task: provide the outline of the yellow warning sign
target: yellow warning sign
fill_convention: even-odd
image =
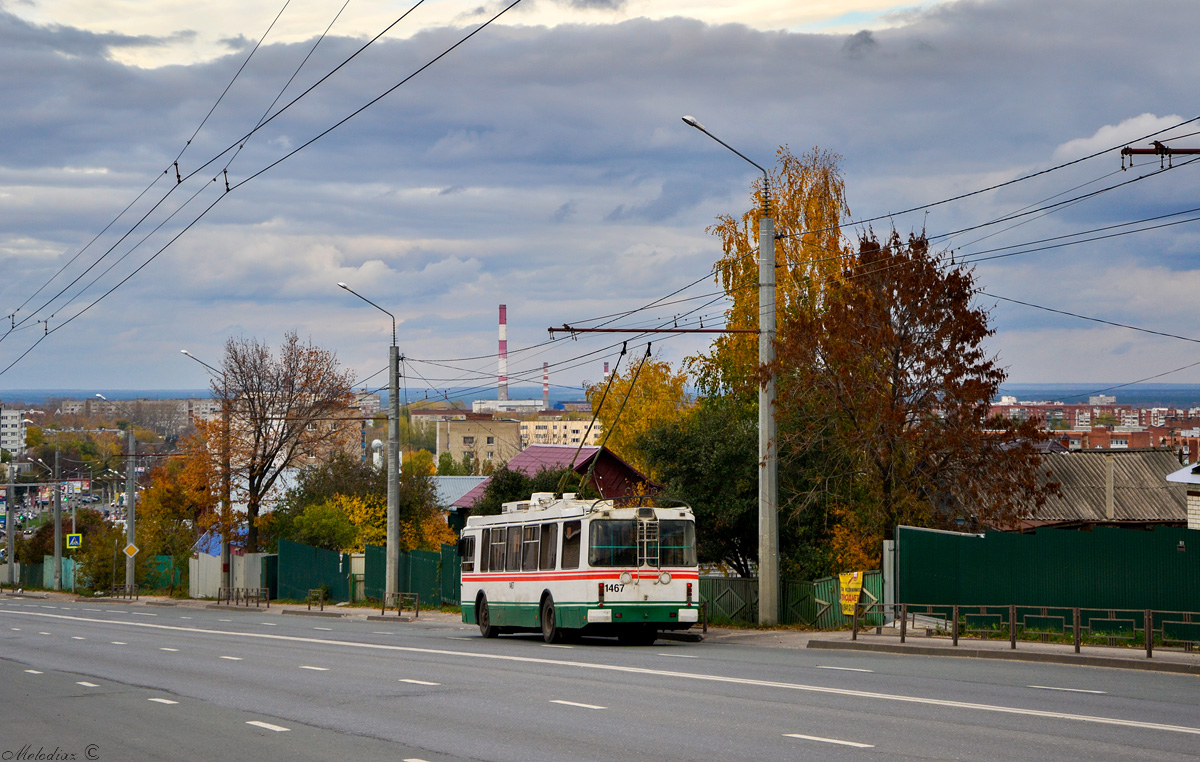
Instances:
[[[132,543],[129,543],[124,549],[124,553],[131,558],[135,556],[139,551],[138,547]]]
[[[844,616],[853,616],[861,594],[863,582],[864,572],[858,571],[839,574],[840,584],[840,596],[841,609]]]

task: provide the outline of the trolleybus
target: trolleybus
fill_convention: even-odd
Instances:
[[[501,515],[469,517],[459,543],[462,571],[461,594],[463,622],[477,624],[483,637],[494,637],[502,633],[540,630],[546,643],[587,635],[615,636],[629,644],[651,644],[662,630],[686,630],[698,621],[699,598],[694,516],[690,507],[681,502],[641,496],[593,500],[576,499],[576,494],[534,493],[529,500],[504,504]]]

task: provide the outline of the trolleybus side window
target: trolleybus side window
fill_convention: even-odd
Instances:
[[[538,567],[540,543],[540,534],[538,525],[527,525],[522,528],[523,537],[522,544],[522,563],[521,568],[525,571],[537,571]]]
[[[469,573],[474,571],[475,563],[475,538],[472,536],[467,536],[460,539],[458,548],[461,559],[461,571]]]
[[[519,526],[513,526],[508,528],[508,539],[507,556],[505,565],[505,569],[509,571],[519,571],[521,567],[522,528]]]
[[[695,566],[697,562],[694,522],[683,520],[661,520],[659,526],[660,566]]]
[[[490,530],[486,528],[481,530],[479,542],[480,553],[479,554],[479,572],[487,572],[489,568],[490,538]]]
[[[490,562],[489,566],[491,571],[503,571],[505,566],[506,531],[503,527],[492,528],[491,534],[490,553]]]
[[[562,569],[575,569],[579,567],[581,543],[581,520],[563,522],[563,531]]]
[[[556,568],[557,545],[557,524],[553,523],[541,524],[540,532],[541,534],[541,541],[540,568],[543,570],[552,570]]]
[[[603,567],[619,566],[638,566],[637,531],[637,520],[594,520],[590,525],[589,565]]]

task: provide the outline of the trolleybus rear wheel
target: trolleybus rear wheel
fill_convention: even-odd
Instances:
[[[552,596],[547,595],[543,600],[540,614],[541,626],[543,637],[546,643],[555,643],[560,642],[563,638],[563,631],[556,625],[554,604]]]
[[[490,611],[486,596],[480,598],[480,600],[477,610],[477,621],[482,637],[487,638],[494,638],[498,636],[500,631],[499,628],[491,623]]]

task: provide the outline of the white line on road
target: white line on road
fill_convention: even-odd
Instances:
[[[332,628],[320,627],[315,627],[312,629],[316,630],[325,631],[332,631]]]
[[[393,635],[394,633],[393,632],[375,631],[371,634],[374,634]]]
[[[159,649],[164,651],[171,652],[177,652],[180,650],[179,649],[167,647],[162,647]]]
[[[690,659],[699,658],[698,656],[694,655],[679,654],[665,653],[656,654],[660,656],[679,658],[686,658]]]
[[[79,640],[85,640],[86,638],[79,636],[72,636],[72,639]]]
[[[592,670],[738,685],[875,700],[1034,717],[1049,720],[1067,720],[1154,731],[1172,732],[1200,736],[1200,727],[1167,724],[973,702],[842,688],[679,671],[496,653],[420,647],[260,633],[229,631],[141,622],[97,619],[72,615],[14,611],[12,615],[85,622],[179,632],[202,633],[208,636],[220,635],[236,638],[327,645],[340,647],[442,656],[458,659],[473,659],[556,666],[582,670]]]
[[[265,626],[277,626],[276,623],[259,623]]]
[[[99,687],[99,685],[84,681],[77,681],[76,684],[81,686],[90,688]]]
[[[219,622],[232,622],[232,620],[228,619],[218,619]]]
[[[49,609],[56,609],[59,607],[53,606],[48,606],[44,605],[40,607],[42,608]]]
[[[543,647],[552,648],[571,649],[575,647],[568,645],[548,644],[541,644]]]
[[[452,636],[447,639],[463,641],[473,641],[477,640],[476,638],[460,637]]]
[[[291,729],[283,727],[260,721],[248,721],[246,724],[277,732],[283,732],[288,731]]]
[[[187,616],[180,616],[179,618],[183,620],[189,620],[193,619],[193,617]]]
[[[872,673],[875,671],[870,669],[829,666],[823,666],[819,665],[815,668],[822,669],[844,671],[860,672],[865,673]]]
[[[177,701],[161,698],[149,698],[148,701],[153,702],[170,705],[174,705],[179,703]]]
[[[317,671],[329,671],[329,668],[313,666],[302,665],[298,668],[303,669]]]
[[[87,608],[82,608],[81,610],[85,611],[94,612],[101,612],[103,611],[99,609]]]
[[[9,628],[13,631],[21,631],[20,628],[19,628],[11,627],[13,628]]]
[[[46,632],[42,631],[44,632],[39,632],[40,635],[51,635],[51,633],[50,632]]]
[[[24,672],[31,674],[43,674],[43,672],[35,670],[29,669],[28,669]]]
[[[398,681],[405,683],[428,686],[436,686],[440,685],[439,683],[419,680],[413,679],[403,679],[403,678]]]
[[[418,758],[408,758],[403,760],[403,762],[426,762],[428,761]]]
[[[853,747],[858,748],[874,748],[875,745],[856,742],[842,740],[801,734],[783,734],[787,737],[820,742]]]
[[[157,614],[155,613],[143,612],[129,612],[134,615],[145,616],[157,616]]]
[[[606,709],[606,707],[595,705],[574,702],[562,700],[550,700],[549,703],[553,703],[563,705],[596,710],[601,710]]]
[[[1059,691],[1093,694],[1106,694],[1106,691],[1071,688],[1034,685],[1030,685],[1026,687],[1037,689]]]
[[[111,644],[118,645],[124,645],[128,644],[126,642],[116,641],[112,641]]]
[[[244,657],[228,656],[221,656],[218,658],[228,660],[242,660],[243,658]]]

